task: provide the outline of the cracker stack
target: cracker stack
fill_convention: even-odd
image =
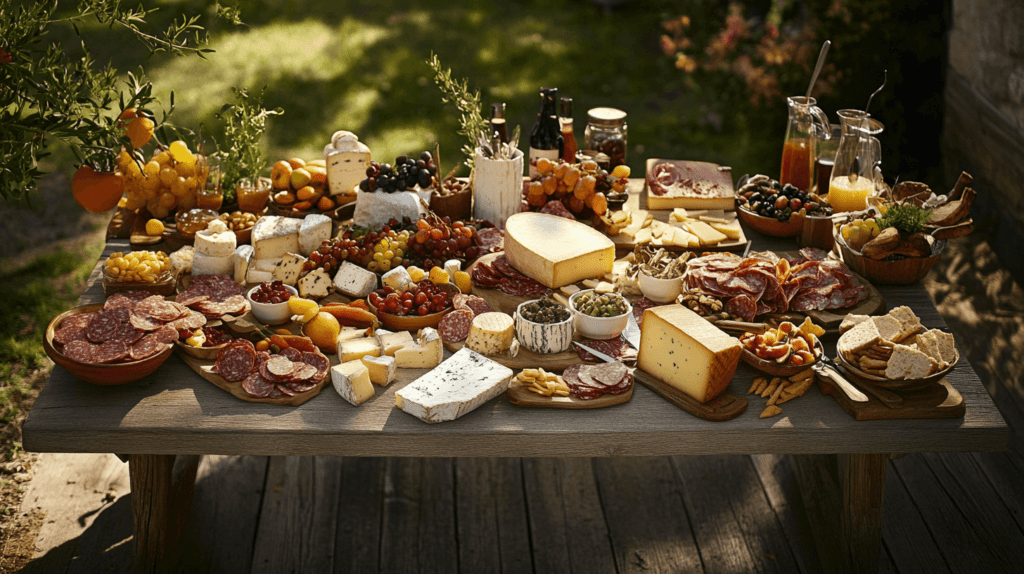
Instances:
[[[890,311],[887,315],[875,317],[848,315],[839,329],[843,332],[837,344],[837,348],[844,359],[869,374],[894,380],[903,379],[920,379],[945,369],[957,359],[953,336],[937,329],[925,331],[918,318],[909,307],[901,306]]]

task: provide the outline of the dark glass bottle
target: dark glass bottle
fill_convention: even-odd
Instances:
[[[492,137],[494,132],[497,132],[502,143],[508,143],[508,139],[505,115],[504,115],[506,103],[491,103],[491,109],[490,128]]]
[[[563,151],[561,155],[562,160],[570,164],[575,163],[578,146],[574,133],[572,109],[572,98],[566,97],[562,97],[560,103],[559,121],[563,138]]]
[[[536,160],[543,157],[555,162],[561,157],[564,144],[561,128],[556,112],[557,88],[541,88],[541,94],[542,100],[540,109],[530,135],[530,178],[537,176]]]

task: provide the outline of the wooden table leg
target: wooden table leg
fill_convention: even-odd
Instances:
[[[135,554],[135,571],[145,573],[171,571],[176,568],[180,554],[180,546],[186,531],[199,459],[199,455],[140,455],[134,454],[129,456],[129,464],[133,517]]]
[[[811,455],[793,455],[792,459],[809,519],[812,525],[819,554],[824,572],[855,573],[877,573],[881,548],[882,524],[886,472],[890,454],[867,454]]]

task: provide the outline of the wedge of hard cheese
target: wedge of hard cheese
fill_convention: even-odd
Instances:
[[[612,271],[615,257],[615,244],[604,234],[584,224],[556,216],[541,213],[521,212],[508,217],[505,226],[505,255],[514,268],[550,288],[556,288],[590,278],[599,277]]]
[[[723,392],[734,375],[742,350],[739,341],[719,329],[692,311],[680,305],[665,305],[646,310],[642,321],[640,346],[637,365],[639,369],[676,388],[702,403],[706,403]]]
[[[451,421],[464,415],[506,391],[513,375],[513,371],[467,348],[463,348],[435,368],[395,393],[396,407],[428,423]]]

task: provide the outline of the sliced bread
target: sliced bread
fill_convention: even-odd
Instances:
[[[884,316],[872,317],[872,320],[875,324],[881,338],[885,341],[896,343],[905,338],[901,323],[891,316],[886,315]]]
[[[868,320],[860,323],[839,337],[837,344],[837,348],[842,352],[846,354],[859,353],[868,349],[881,342],[881,337],[873,321]]]
[[[902,336],[901,339],[911,335],[921,329],[922,326],[919,319],[909,307],[904,306],[900,306],[889,311],[888,315],[898,321],[901,325]]]
[[[885,377],[892,380],[903,379],[921,379],[932,373],[935,367],[935,363],[929,356],[922,352],[903,345],[897,344],[885,370]]]
[[[840,325],[839,329],[841,334],[846,332],[862,322],[871,318],[866,315],[849,314],[844,319]]]

